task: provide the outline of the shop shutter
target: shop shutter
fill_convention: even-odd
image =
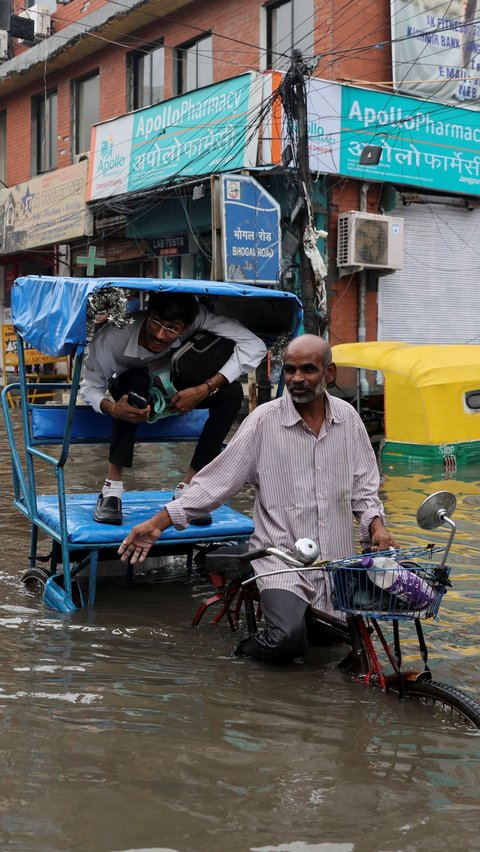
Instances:
[[[414,204],[398,207],[391,215],[404,216],[404,269],[379,279],[378,310],[378,340],[399,340],[412,343],[480,343],[480,210],[469,210],[438,203],[434,204]]]

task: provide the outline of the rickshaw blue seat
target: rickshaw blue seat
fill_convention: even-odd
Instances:
[[[144,521],[160,510],[173,499],[173,491],[133,491],[124,493],[122,502],[124,521],[123,525],[115,526],[96,523],[92,517],[98,494],[87,493],[66,495],[68,539],[71,545],[98,547],[118,546],[135,525]],[[162,534],[161,542],[167,550],[168,545],[183,544],[233,538],[248,538],[254,531],[252,519],[225,504],[212,513],[212,524],[207,526],[190,526],[180,531],[171,527]],[[57,495],[37,496],[38,517],[60,536],[61,529]]]
[[[174,415],[162,418],[154,423],[141,423],[137,430],[137,442],[163,441],[187,441],[198,440],[209,413],[208,409],[197,409],[182,415]],[[30,405],[32,436],[34,443],[58,443],[63,441],[66,422],[67,406],[52,405]],[[72,443],[103,443],[111,438],[112,418],[95,412],[90,406],[76,406],[73,421],[71,439]]]

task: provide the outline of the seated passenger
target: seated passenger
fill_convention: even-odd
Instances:
[[[266,347],[262,341],[238,322],[209,312],[192,294],[164,293],[150,294],[147,310],[135,314],[133,323],[120,328],[110,323],[100,328],[89,345],[80,388],[82,396],[95,410],[113,418],[113,423],[107,475],[94,512],[95,521],[108,524],[122,524],[123,467],[132,467],[136,427],[149,418],[150,404],[139,408],[128,403],[127,398],[131,390],[148,401],[151,381],[150,373],[166,362],[192,333],[203,330],[235,342],[233,353],[219,371],[197,385],[178,391],[170,403],[179,415],[197,408],[208,408],[209,414],[197,444],[189,467],[175,491],[175,497],[185,493],[193,476],[220,453],[225,438],[241,406],[244,392],[238,378],[243,373],[256,368],[266,354]],[[210,517],[205,514],[197,523],[210,523]],[[108,389],[113,400],[106,396]]]

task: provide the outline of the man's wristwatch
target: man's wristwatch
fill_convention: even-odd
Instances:
[[[209,390],[209,392],[208,396],[211,396],[218,392],[219,389],[214,386],[212,380],[207,379],[205,382]]]

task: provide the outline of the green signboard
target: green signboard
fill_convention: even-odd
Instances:
[[[252,167],[256,165],[258,138],[258,117],[262,95],[262,76],[253,72],[183,94],[175,98],[98,125],[93,127],[89,176],[88,200],[133,192],[172,180]]]
[[[466,194],[480,194],[480,114],[475,111],[427,102],[407,97],[346,86],[342,86],[341,109],[341,140],[338,173],[367,180],[388,181],[393,183]],[[360,165],[360,156],[365,145],[377,145],[383,147],[379,165]]]

